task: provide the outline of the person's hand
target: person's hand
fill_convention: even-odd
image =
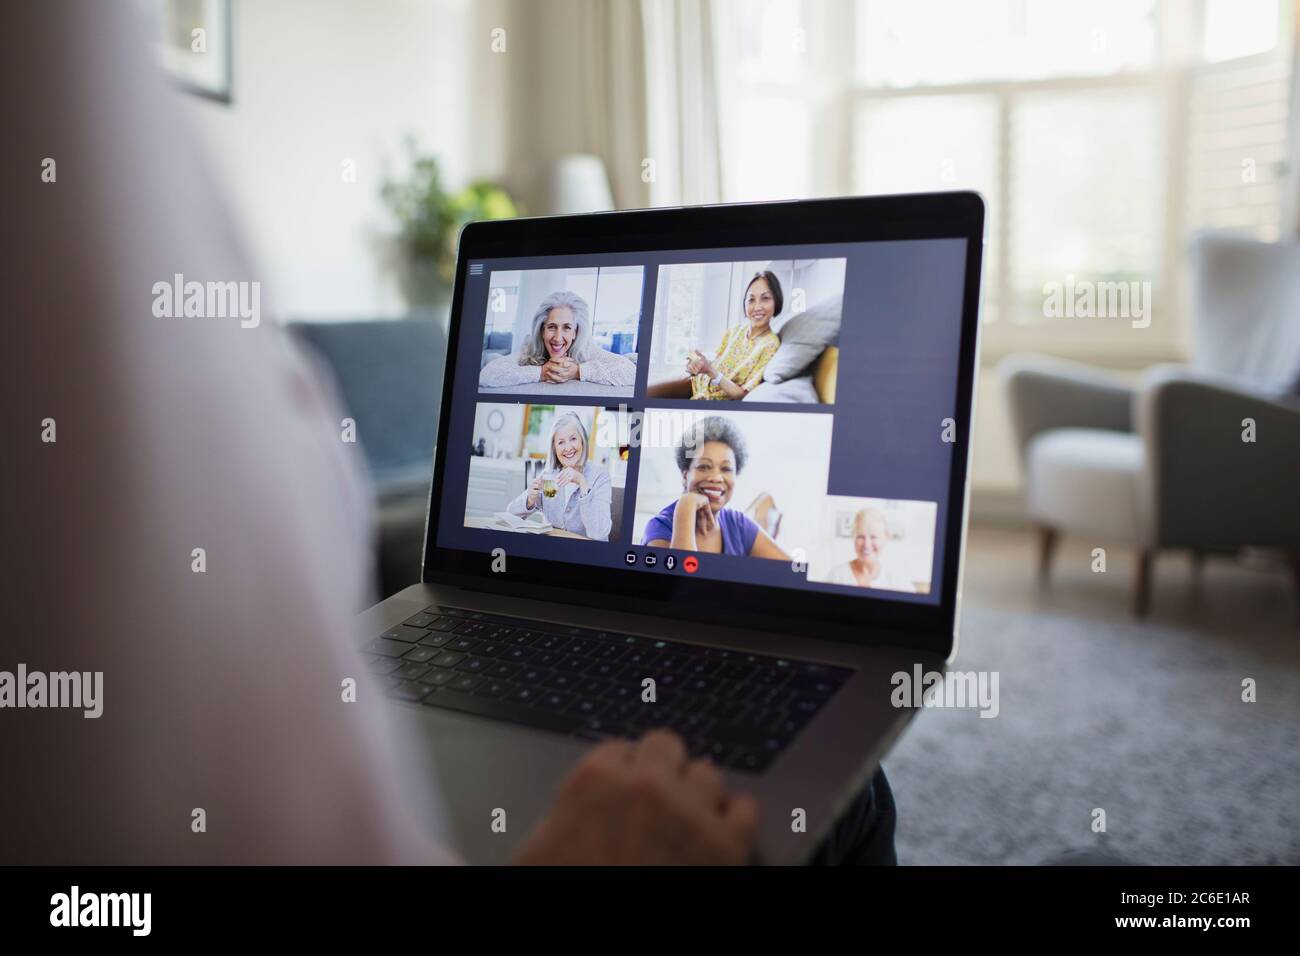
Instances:
[[[693,375],[703,372],[703,355],[697,351],[689,353],[686,367],[688,374]]]
[[[685,519],[694,521],[697,535],[705,535],[711,533],[716,526],[716,518],[710,506],[711,498],[701,493],[687,491],[680,497],[677,506],[677,514]]]
[[[543,481],[540,471],[530,484],[528,494],[526,498],[526,504],[529,509],[536,508],[538,503]]]
[[[700,368],[700,372],[707,374],[711,380],[717,376],[717,372],[715,367],[711,360],[706,356],[701,354],[699,364]]]
[[[579,494],[587,491],[588,484],[582,471],[571,466],[565,468],[561,473],[557,479],[557,487],[562,487],[567,484],[573,484],[577,486]]]
[[[707,760],[690,760],[680,737],[667,731],[654,729],[638,741],[612,740],[593,749],[575,768],[562,785],[554,806],[533,832],[515,860],[521,865],[738,865],[747,861],[755,840],[758,818],[757,802],[751,795],[728,793],[721,773]]]
[[[542,374],[542,381],[558,384],[570,381],[579,377],[579,363],[573,359],[566,356],[549,360],[543,365]]]

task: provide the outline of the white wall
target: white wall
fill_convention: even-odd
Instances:
[[[445,181],[453,185],[500,171],[494,111],[474,80],[487,67],[488,40],[470,0],[235,0],[233,14],[233,103],[228,106],[185,94],[185,102],[263,271],[263,306],[278,317],[333,318],[396,316],[406,311],[395,277],[383,261],[382,241],[394,227],[378,196],[386,159],[403,169],[403,137],[411,131],[442,160]],[[356,183],[341,182],[343,159],[356,161]]]

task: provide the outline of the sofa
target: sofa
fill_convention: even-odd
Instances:
[[[378,530],[374,554],[379,593],[384,598],[419,580],[426,514],[439,415],[447,341],[441,323],[431,317],[394,320],[289,323],[290,333],[318,356],[333,375],[345,413],[356,421],[357,437],[374,487]]]

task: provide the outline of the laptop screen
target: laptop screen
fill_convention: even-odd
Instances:
[[[436,502],[437,547],[478,554],[506,573],[513,559],[540,559],[582,581],[583,567],[616,569],[627,575],[678,577],[879,601],[939,603],[947,523],[953,458],[957,451],[958,390],[967,239],[939,238],[466,260],[449,410],[443,419],[441,493]]]

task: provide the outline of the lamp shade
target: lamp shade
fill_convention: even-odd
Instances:
[[[603,162],[597,156],[586,154],[572,154],[560,158],[556,163],[552,173],[550,199],[550,212],[557,215],[576,214],[612,210],[614,205],[609,183]]]

